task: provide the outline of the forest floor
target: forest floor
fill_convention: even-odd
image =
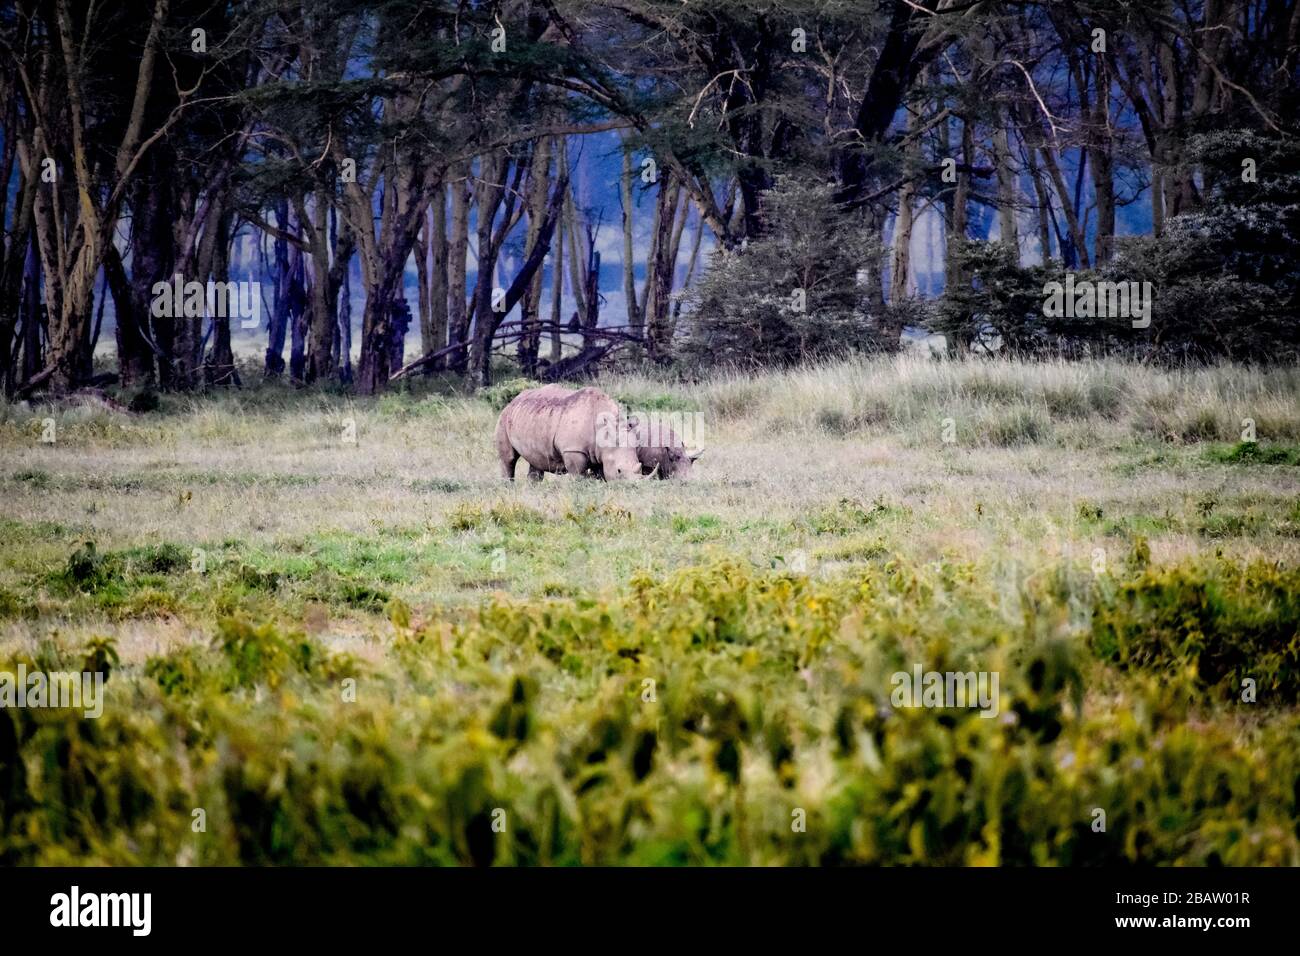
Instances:
[[[433,379],[372,401],[273,384],[198,397],[163,396],[156,412],[0,404],[0,668],[112,669],[101,720],[28,712],[0,731],[0,764],[22,762],[17,781],[0,771],[0,861],[151,863],[374,862],[1068,863],[1119,861],[1300,864],[1300,369],[1157,369],[1111,362],[1033,363],[851,360],[785,373],[724,375],[699,386],[625,374],[596,383],[633,410],[696,416],[705,450],[691,481],[608,484],[562,477],[503,483],[491,441],[496,416],[518,382],[470,398]],[[1000,719],[944,708],[891,708],[892,674],[918,667],[1001,674]]]

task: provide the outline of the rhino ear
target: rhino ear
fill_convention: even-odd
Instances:
[[[692,452],[688,452],[687,456],[693,464],[704,452],[705,448],[700,448],[699,450]]]

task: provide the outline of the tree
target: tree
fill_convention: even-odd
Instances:
[[[698,364],[751,365],[780,365],[873,345],[872,320],[863,310],[864,291],[856,279],[861,261],[880,252],[872,247],[876,240],[860,228],[856,217],[837,206],[835,185],[809,185],[782,176],[764,198],[762,236],[738,250],[718,249],[707,273],[690,295],[695,314],[686,347],[688,357]]]

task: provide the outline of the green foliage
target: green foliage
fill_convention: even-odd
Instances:
[[[1020,266],[1016,250],[1000,243],[964,241],[949,247],[949,272],[961,278],[942,295],[929,327],[944,333],[953,349],[998,348],[1017,354],[1081,354],[1093,350],[1133,353],[1169,361],[1220,357],[1273,362],[1296,356],[1300,333],[1300,269],[1295,252],[1300,243],[1300,142],[1293,136],[1238,129],[1196,134],[1189,139],[1183,165],[1201,170],[1205,179],[1204,202],[1194,210],[1167,219],[1163,235],[1118,238],[1114,257],[1099,270],[1072,269],[1075,282],[1150,283],[1154,295],[1150,328],[1134,329],[1130,317],[1048,317],[1044,311],[1044,284],[1066,279],[1061,264]],[[1257,181],[1243,181],[1243,163],[1247,158],[1257,165]]]
[[[1295,640],[1297,576],[1261,565],[1148,568],[1089,594],[1097,603],[1091,641],[1111,640],[1115,669],[1079,655],[1080,643],[1055,631],[1069,595],[1045,576],[1029,584],[1019,619],[1006,617],[990,599],[987,569],[964,564],[911,565],[897,560],[828,581],[761,571],[734,560],[636,578],[618,595],[530,601],[495,598],[468,616],[394,619],[402,651],[371,670],[294,632],[234,619],[221,621],[210,650],[190,645],[150,658],[142,672],[114,679],[100,720],[62,712],[0,710],[0,859],[6,863],[393,864],[1016,864],[1297,864],[1296,784],[1300,776],[1300,727],[1292,713],[1268,706],[1269,695],[1296,692],[1296,659],[1277,653]],[[1001,675],[997,719],[965,708],[899,708],[890,701],[890,674],[917,664],[932,670],[990,671]],[[1191,691],[1247,671],[1260,676],[1262,711],[1248,730],[1195,717],[1242,705]],[[1104,689],[1114,706],[1086,708],[1083,695],[1092,685]],[[194,807],[206,809],[206,833],[191,829]],[[1091,828],[1097,806],[1108,814],[1105,834]],[[796,808],[807,814],[806,833],[790,826]],[[355,696],[341,693],[344,678],[357,680]]]
[[[615,400],[626,408],[636,411],[668,411],[691,412],[700,410],[699,402],[690,396],[668,393],[650,393],[628,390],[614,395]]]
[[[1044,285],[1053,275],[1052,270],[1039,266],[1022,267],[1018,263],[1018,251],[1007,243],[961,241],[950,246],[951,271],[963,279],[946,291],[934,312],[933,329],[946,335],[951,348],[966,350],[978,344],[990,347],[998,337],[1002,348],[1014,354],[1033,353],[1055,343],[1053,333],[1060,330],[1050,328],[1044,313]]]
[[[120,667],[121,662],[115,639],[108,637],[95,637],[88,642],[85,649],[85,656],[81,667],[81,671],[104,674],[106,681],[114,668]]]
[[[844,535],[871,526],[884,517],[903,513],[903,509],[885,502],[884,497],[879,497],[869,505],[857,499],[843,498],[833,506],[810,515],[807,522],[809,529],[819,534]]]
[[[146,661],[143,671],[145,677],[154,681],[165,695],[182,697],[197,694],[206,676],[207,664],[201,650],[195,646],[185,646],[165,655],[152,657]]]
[[[130,566],[144,573],[169,574],[185,571],[189,568],[190,556],[185,550],[173,543],[157,544],[125,552],[123,556]]]
[[[833,187],[807,184],[795,178],[782,178],[764,197],[763,219],[767,231],[740,250],[718,250],[691,295],[695,316],[684,348],[690,361],[703,365],[782,365],[873,344],[871,326],[862,309],[864,294],[856,276],[875,245],[859,219],[835,206]]]
[[[506,501],[493,504],[485,508],[473,503],[458,504],[449,512],[447,520],[450,527],[457,531],[479,530],[491,526],[506,530],[515,530],[538,526],[547,520],[545,515],[534,509],[516,502]]]
[[[23,517],[0,520],[0,613],[10,613],[0,671],[17,664],[110,673],[102,719],[69,712],[0,710],[0,860],[5,864],[1152,864],[1300,864],[1296,801],[1300,731],[1294,702],[1295,553],[1300,511],[1287,465],[1255,464],[1252,450],[1181,446],[1183,433],[1235,442],[1242,415],[1257,419],[1266,450],[1295,444],[1295,374],[1233,366],[1168,371],[1116,362],[925,362],[903,359],[841,362],[811,370],[720,377],[697,389],[635,377],[608,382],[610,394],[683,397],[718,421],[718,468],[697,483],[608,486],[553,481],[504,492],[491,471],[490,411],[478,397],[395,396],[383,412],[375,464],[340,470],[331,446],[302,474],[269,473],[251,465],[295,435],[315,442],[343,407],[309,391],[196,398],[147,425],[190,471],[159,469],[143,458],[119,468],[76,446],[40,489],[15,473],[37,461],[24,430],[0,433],[18,455],[0,481]],[[999,674],[999,715],[892,705],[890,674],[917,666]],[[479,457],[436,474],[389,466],[446,429]],[[262,509],[212,540],[200,536],[253,490]],[[201,470],[193,448],[217,435],[251,444]],[[955,419],[958,447],[939,446],[938,424]],[[1240,674],[1257,679],[1258,703],[1241,701]],[[1097,544],[1111,553],[1100,576],[1087,566]],[[884,416],[892,440],[858,435]],[[1139,482],[1113,480],[1121,462],[1134,462]],[[193,546],[207,554],[204,574],[188,570]],[[177,486],[196,488],[193,504],[176,509]],[[207,833],[191,830],[193,808],[207,810]],[[506,569],[489,570],[496,547],[508,549]],[[1097,807],[1107,810],[1107,833],[1090,828]],[[793,810],[806,811],[807,832],[791,831]],[[1222,558],[1168,563],[1201,550]],[[1278,566],[1243,564],[1263,553]]]
[[[302,634],[283,635],[273,624],[254,625],[241,619],[230,618],[219,622],[214,645],[224,655],[233,683],[238,686],[252,687],[258,684],[265,684],[273,688],[279,685],[288,674],[298,671],[309,673],[320,655],[319,649]]]
[[[128,407],[131,412],[141,414],[158,411],[161,407],[161,402],[158,393],[150,389],[143,389],[136,392],[129,398]]]
[[[1247,678],[1255,680],[1261,702],[1295,704],[1300,698],[1300,571],[1257,562],[1239,568],[1225,563],[1212,567],[1191,564],[1159,569],[1145,567],[1097,603],[1090,638],[1093,649],[1102,659],[1122,667],[1189,677],[1219,699],[1236,700]]]
[[[1242,441],[1228,448],[1209,448],[1206,453],[1212,460],[1222,463],[1241,464],[1300,465],[1300,446],[1277,444],[1263,444],[1256,442]]]
[[[1151,281],[1156,291],[1150,332],[1135,337],[1138,344],[1167,358],[1223,356],[1269,362],[1294,360],[1300,347],[1300,171],[1300,143],[1291,132],[1283,135],[1246,129],[1228,129],[1192,136],[1183,162],[1200,167],[1205,180],[1204,205],[1194,211],[1168,219],[1161,237],[1137,237],[1121,241],[1108,271],[1129,281]],[[1256,181],[1243,180],[1243,160],[1255,163]]]
[[[122,574],[122,563],[118,555],[98,553],[94,541],[86,541],[71,554],[62,572],[55,577],[55,582],[70,592],[95,593],[119,582]]]

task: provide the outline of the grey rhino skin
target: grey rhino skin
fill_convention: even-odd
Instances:
[[[610,481],[642,476],[642,465],[637,455],[634,424],[625,420],[617,403],[600,389],[588,387],[576,391],[554,384],[542,387],[523,391],[508,404],[499,417],[495,438],[503,478],[513,480],[516,463],[521,457],[528,463],[530,480],[539,480],[548,472],[579,476],[592,472]],[[613,440],[613,428],[623,430],[622,440]]]
[[[671,428],[662,425],[653,427],[643,422],[635,422],[637,437],[637,453],[643,476],[655,474],[658,479],[685,479],[690,477],[694,463],[702,453],[702,449],[693,453],[688,452],[684,444]]]

